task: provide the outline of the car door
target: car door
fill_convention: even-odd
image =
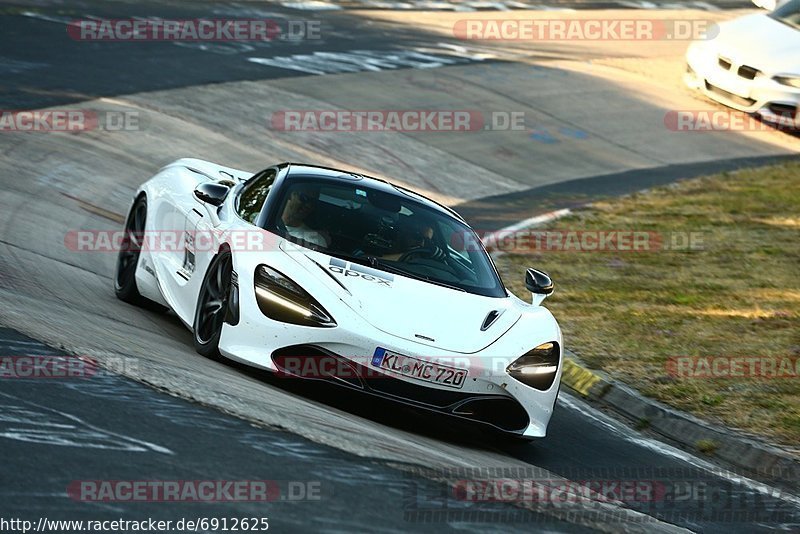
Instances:
[[[187,215],[187,225],[194,228],[194,241],[191,245],[187,244],[184,266],[187,270],[192,266],[191,273],[187,272],[188,277],[183,285],[183,292],[192,296],[186,303],[187,316],[184,320],[189,323],[193,322],[197,299],[207,270],[213,258],[217,254],[223,239],[227,237],[235,257],[239,253],[249,251],[239,249],[252,242],[240,233],[254,231],[253,227],[275,180],[278,171],[274,168],[270,168],[256,174],[245,183],[241,189],[232,193],[226,201],[232,208],[219,210],[214,206],[203,203],[192,211],[200,216]]]
[[[213,216],[209,208],[217,209],[206,204],[193,195],[196,188],[200,183],[212,181],[211,177],[203,172],[185,167],[177,167],[160,185],[160,196],[156,198],[152,204],[154,220],[152,228],[158,234],[157,246],[152,255],[157,271],[162,293],[170,306],[181,319],[189,325],[193,320],[196,295],[202,281],[202,277],[205,271],[203,248],[210,248],[207,238],[209,231],[219,225],[206,223]]]
[[[239,247],[246,246],[249,241],[240,234],[232,238],[232,234],[250,231],[263,205],[277,174],[275,168],[269,168],[256,174],[247,181],[240,190],[233,192],[226,200],[226,204],[230,203],[233,210],[220,209],[215,206],[198,201],[198,205],[187,215],[187,236],[193,236],[193,242],[187,242],[184,263],[186,279],[182,292],[192,297],[186,303],[187,315],[186,322],[193,321],[198,296],[207,270],[213,258],[217,254],[223,239],[228,235],[234,255],[240,252]],[[232,212],[236,215],[226,218],[225,214]]]

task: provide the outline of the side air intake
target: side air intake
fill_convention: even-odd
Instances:
[[[483,322],[481,327],[481,331],[486,331],[499,317],[502,313],[494,310],[489,312]]]

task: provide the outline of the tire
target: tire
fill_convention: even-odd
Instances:
[[[135,275],[140,255],[142,237],[146,228],[147,206],[146,196],[142,195],[137,198],[126,219],[123,238],[115,267],[114,288],[117,298],[125,302],[157,312],[165,312],[167,308],[142,296],[139,291],[136,282]]]
[[[206,273],[198,296],[193,325],[193,337],[195,350],[202,355],[218,361],[221,357],[218,346],[220,337],[228,308],[228,300],[231,294],[232,256],[230,250],[224,249],[213,258]]]
[[[143,305],[146,300],[139,292],[136,283],[135,276],[141,249],[141,240],[145,227],[147,211],[146,199],[142,194],[136,201],[132,207],[125,221],[124,234],[118,254],[115,268],[114,287],[117,298],[134,305]]]

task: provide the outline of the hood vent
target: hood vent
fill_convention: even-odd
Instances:
[[[481,327],[481,331],[485,331],[489,329],[494,322],[499,318],[503,311],[492,310],[494,311],[489,312],[485,319],[484,319],[483,323]]]

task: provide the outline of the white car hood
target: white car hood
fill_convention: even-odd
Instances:
[[[341,298],[367,322],[376,328],[388,334],[446,351],[465,353],[477,352],[493,343],[518,321],[522,313],[511,298],[492,298],[464,292],[351,263],[306,249],[303,255],[319,264],[313,268],[308,267],[310,273],[322,266],[344,286],[350,294]],[[500,314],[487,329],[481,329],[490,312],[496,312]],[[336,283],[320,271],[321,278],[326,278],[330,286]],[[292,257],[300,259],[296,253]]]
[[[243,181],[252,176],[252,172],[240,170],[224,166],[211,162],[194,158],[182,158],[171,163],[166,167],[172,167],[177,166],[184,167],[198,171],[206,175],[213,180],[236,179]]]
[[[780,74],[800,74],[800,30],[788,26],[763,14],[754,14],[719,24],[719,34],[708,43],[721,55],[738,64],[746,64],[762,71],[769,75]]]

